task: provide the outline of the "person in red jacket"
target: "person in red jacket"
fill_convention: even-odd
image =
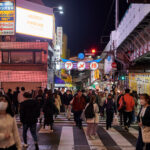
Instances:
[[[130,89],[126,89],[125,91],[125,95],[120,98],[119,103],[119,110],[121,110],[124,104],[124,106],[125,106],[123,111],[124,121],[124,126],[126,131],[128,131],[132,121],[132,111],[134,110],[135,102],[133,98],[130,94]]]
[[[81,129],[82,128],[82,124],[81,115],[85,107],[86,103],[85,98],[83,96],[81,91],[78,91],[77,96],[76,94],[73,100],[72,107],[74,114],[74,118],[76,125],[77,126]]]

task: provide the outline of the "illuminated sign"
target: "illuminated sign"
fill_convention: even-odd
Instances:
[[[67,70],[71,70],[73,67],[73,63],[71,62],[66,62],[65,65],[65,69]]]
[[[0,35],[14,35],[15,33],[15,0],[2,0],[0,3]]]
[[[54,25],[54,19],[52,15],[49,15],[42,13],[34,11],[19,7],[17,7],[16,10],[16,31],[17,33],[29,35],[34,36],[50,39],[53,39]]]
[[[90,65],[90,69],[93,70],[97,70],[99,66],[98,63],[94,62],[93,61]]]
[[[84,62],[78,62],[77,64],[77,68],[80,72],[81,71],[85,70],[86,66],[86,63]]]

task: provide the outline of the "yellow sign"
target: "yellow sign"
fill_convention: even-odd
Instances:
[[[150,95],[150,73],[130,73],[129,76],[129,85],[130,89],[136,91],[141,94],[144,93],[146,93]]]

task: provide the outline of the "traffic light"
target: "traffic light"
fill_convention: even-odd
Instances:
[[[92,49],[91,51],[93,55],[94,54],[96,53],[96,49]]]
[[[123,74],[120,78],[121,80],[125,80],[125,76]]]

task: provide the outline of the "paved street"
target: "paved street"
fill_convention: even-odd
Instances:
[[[78,129],[74,124],[73,120],[72,118],[70,122],[66,119],[65,119],[64,115],[60,115],[56,120],[54,126],[54,133],[50,133],[43,131],[41,126],[38,123],[38,130],[39,144],[40,150],[134,150],[138,134],[138,127],[135,125],[131,127],[129,132],[125,132],[122,128],[123,127],[114,127],[111,129],[107,131],[105,127],[105,122],[103,119],[100,123],[98,129],[98,138],[95,140],[89,140],[86,135],[86,130],[87,128],[85,123],[83,129],[83,130]],[[34,150],[34,144],[31,136],[29,132],[28,134],[28,142],[30,146],[27,150]],[[20,135],[22,134],[22,129],[20,128],[19,127]]]

